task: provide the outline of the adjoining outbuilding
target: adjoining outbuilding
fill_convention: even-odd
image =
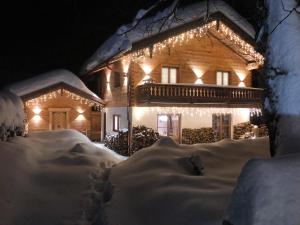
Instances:
[[[56,130],[63,129],[74,129],[83,133],[92,140],[100,140],[101,132],[101,114],[100,112],[103,106],[103,102],[98,96],[88,89],[85,85],[76,75],[69,71],[61,69],[62,70],[55,70],[15,84],[9,87],[9,90],[20,96],[23,101],[26,114],[26,121],[28,128],[28,132]]]

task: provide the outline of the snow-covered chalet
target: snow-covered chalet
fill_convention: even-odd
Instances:
[[[234,125],[250,121],[250,116],[254,113],[261,113],[263,90],[253,87],[253,73],[257,73],[264,64],[264,57],[256,50],[255,37],[255,32],[252,26],[232,8],[222,1],[210,1],[209,11],[208,15],[206,2],[200,2],[188,5],[183,5],[178,8],[175,15],[164,19],[173,10],[172,5],[152,13],[141,9],[132,24],[121,26],[94,54],[84,65],[82,73],[87,79],[93,79],[98,85],[98,94],[105,102],[105,107],[102,126],[103,134],[109,133],[142,125],[155,129],[162,136],[169,136],[180,142],[182,138],[182,130],[186,128],[213,128],[219,139],[232,138]]]
[[[104,103],[98,96],[88,89],[82,81],[74,74],[67,70],[61,69],[48,72],[20,82],[12,85],[9,87],[10,91],[19,96],[23,101],[27,119],[28,132],[68,129],[75,129],[89,137],[92,140],[100,140],[101,134],[101,108],[103,107]]]

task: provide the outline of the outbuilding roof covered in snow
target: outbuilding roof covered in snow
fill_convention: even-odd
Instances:
[[[138,50],[140,48],[145,48],[141,42],[147,45],[153,44],[154,43],[148,40],[159,35],[161,40],[162,39],[174,34],[174,32],[182,32],[183,29],[178,28],[186,27],[192,29],[197,25],[209,22],[204,20],[207,14],[207,7],[206,2],[198,2],[190,5],[178,8],[176,12],[176,18],[172,17],[168,18],[165,22],[164,18],[174,9],[173,4],[162,11],[157,12],[155,16],[142,19],[152,8],[145,10],[140,10],[137,15],[132,24],[121,26],[93,55],[84,65],[81,72],[83,74],[89,73],[104,65],[112,60],[132,51]],[[224,2],[220,0],[210,1],[209,10],[209,18],[211,19],[227,20],[231,26],[234,26],[234,30],[242,34],[244,40],[249,43],[254,44],[255,32],[251,24],[250,24],[232,8]],[[170,30],[172,32],[166,35]]]
[[[76,75],[69,71],[64,69],[59,69],[42,74],[18,83],[12,85],[8,87],[9,90],[19,96],[24,100],[28,100],[28,98],[36,97],[40,95],[44,94],[54,89],[64,88],[70,91],[75,92],[80,95],[88,98],[94,101],[100,103],[104,102],[94,93],[86,87],[86,86]]]

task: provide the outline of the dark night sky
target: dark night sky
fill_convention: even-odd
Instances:
[[[12,0],[7,3],[1,3],[0,16],[1,37],[0,70],[1,75],[0,84],[0,88],[10,83],[31,77],[50,70],[60,68],[65,68],[77,73],[86,59],[90,57],[106,38],[114,32],[120,25],[130,22],[140,8],[146,8],[153,4],[157,0],[95,0],[85,1],[81,0],[25,1],[14,1]],[[252,1],[230,0],[226,1],[230,3],[246,17],[250,19],[254,18]]]

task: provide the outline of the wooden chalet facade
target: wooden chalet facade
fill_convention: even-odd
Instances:
[[[40,77],[42,78],[37,77],[11,87],[11,90],[20,96],[24,103],[28,133],[35,132],[68,129],[74,129],[84,134],[92,140],[97,140],[98,142],[101,138],[101,109],[103,106],[103,101],[87,89],[81,81],[74,75],[71,72],[63,70],[56,70]],[[56,79],[56,76],[62,74],[64,79]],[[22,87],[30,87],[25,92]],[[79,85],[81,86],[69,84],[71,83],[81,84]],[[51,82],[47,83],[46,76]],[[41,83],[46,83],[42,85]]]
[[[140,39],[132,44],[130,50],[118,52],[105,60],[99,60],[97,65],[91,69],[87,69],[86,76],[99,76],[99,93],[106,103],[103,115],[103,134],[114,132],[121,129],[127,129],[140,124],[157,130],[162,136],[171,136],[180,143],[182,128],[205,128],[212,127],[220,138],[231,138],[234,125],[249,121],[251,113],[259,113],[262,106],[263,93],[262,89],[252,87],[252,73],[263,65],[264,59],[262,55],[255,50],[254,35],[249,32],[230,18],[221,9],[209,15],[209,20],[200,17],[191,21]],[[248,28],[252,26],[247,23]]]

